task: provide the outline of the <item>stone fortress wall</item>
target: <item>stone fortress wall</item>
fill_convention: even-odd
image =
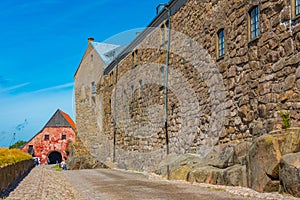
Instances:
[[[206,155],[213,146],[234,141],[252,141],[256,138],[273,130],[281,129],[283,124],[280,112],[289,114],[291,126],[299,126],[300,72],[298,68],[300,60],[300,19],[293,15],[294,10],[290,0],[220,0],[188,0],[175,12],[171,12],[171,41],[170,39],[168,109],[167,118],[169,141],[169,154],[194,153]],[[141,170],[152,170],[166,155],[166,135],[164,125],[164,99],[167,40],[166,22],[167,14],[163,11],[157,28],[147,32],[147,36],[128,49],[126,53],[107,68],[103,75],[98,76],[96,94],[92,94],[89,80],[80,87],[80,77],[94,72],[82,71],[75,80],[76,98],[76,121],[79,135],[90,152],[102,162],[116,161],[121,168]],[[259,15],[259,35],[254,39],[249,39],[249,12],[258,5]],[[218,32],[223,29],[225,33],[225,55],[218,58]]]

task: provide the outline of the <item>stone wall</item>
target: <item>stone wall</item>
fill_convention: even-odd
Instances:
[[[102,117],[103,119],[104,113],[102,107],[102,94],[95,95],[92,91],[92,82],[97,83],[102,76],[104,64],[98,54],[95,50],[89,42],[86,52],[83,57],[76,73],[74,77],[75,83],[75,91],[76,113],[76,126],[79,136],[82,140],[83,144],[88,148],[86,149],[96,157],[98,157],[98,154],[102,151],[99,151],[99,145],[105,145],[104,138],[101,138],[100,132],[102,133],[103,122]],[[105,148],[105,152],[110,152],[109,148]],[[103,142],[98,142],[101,140]]]
[[[29,159],[31,160],[26,160],[10,165],[3,167],[0,168],[0,175],[1,179],[0,184],[0,194],[4,192],[14,183],[23,176],[26,172],[32,168],[34,164],[33,159]]]
[[[291,125],[297,127],[300,116],[298,112],[300,96],[299,88],[300,36],[300,23],[298,19],[291,19],[291,9],[289,0],[271,1],[240,0],[218,1],[190,0],[175,13],[171,15],[171,41],[170,39],[168,110],[167,116],[170,154],[195,153],[205,156],[215,145],[232,141],[252,141],[256,138],[273,130],[282,128],[282,122],[280,112],[289,114]],[[167,37],[167,31],[160,29],[161,25],[157,25],[140,44],[127,54],[109,74],[98,79],[96,99],[102,100],[95,102],[95,109],[100,107],[102,112],[90,112],[79,103],[76,94],[77,120],[79,135],[83,133],[87,136],[86,130],[91,130],[88,137],[82,139],[94,142],[89,147],[97,158],[103,162],[113,159],[113,154],[119,167],[135,169],[152,169],[166,156],[166,135],[164,127],[164,76],[167,42],[162,41],[162,34]],[[248,40],[248,29],[249,11],[255,5],[259,5],[260,36],[253,40]],[[225,31],[225,55],[219,59],[216,55],[217,32],[223,27]],[[102,122],[96,124],[97,119]],[[80,130],[79,126],[86,126]]]

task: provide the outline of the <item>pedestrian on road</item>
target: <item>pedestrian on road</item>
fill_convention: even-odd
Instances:
[[[66,168],[66,164],[65,161],[63,161],[60,163],[60,167],[64,170],[68,169]]]

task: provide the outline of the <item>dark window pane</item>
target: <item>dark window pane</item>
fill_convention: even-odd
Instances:
[[[295,14],[298,15],[300,14],[300,0],[295,0]]]
[[[49,135],[45,135],[45,140],[49,140]]]
[[[250,13],[250,35],[251,39],[256,38],[259,34],[259,19],[258,6],[257,6],[253,8]]]
[[[225,48],[224,50],[225,44],[224,45],[225,41],[224,34],[224,29],[221,29],[218,34],[218,56],[220,57],[224,55],[225,53]]]

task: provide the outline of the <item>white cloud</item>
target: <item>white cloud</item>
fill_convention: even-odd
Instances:
[[[30,82],[25,82],[27,83],[24,83],[12,86],[5,88],[0,88],[0,93],[6,92],[17,89],[21,88],[30,84]]]
[[[47,88],[41,89],[31,92],[32,93],[38,93],[47,92],[59,90],[68,88],[73,87],[74,83],[72,82],[73,83],[68,83],[60,85]]]
[[[49,88],[38,90],[41,92],[24,93],[12,95],[13,94],[5,94],[1,96],[0,101],[0,146],[8,146],[11,142],[14,131],[16,134],[16,140],[23,140],[27,141],[36,134],[40,131],[57,109],[60,109],[67,113],[74,119],[72,96],[73,96],[73,90],[71,83],[65,84]],[[23,122],[26,118],[28,123],[22,130],[16,130],[15,127],[22,122]]]

